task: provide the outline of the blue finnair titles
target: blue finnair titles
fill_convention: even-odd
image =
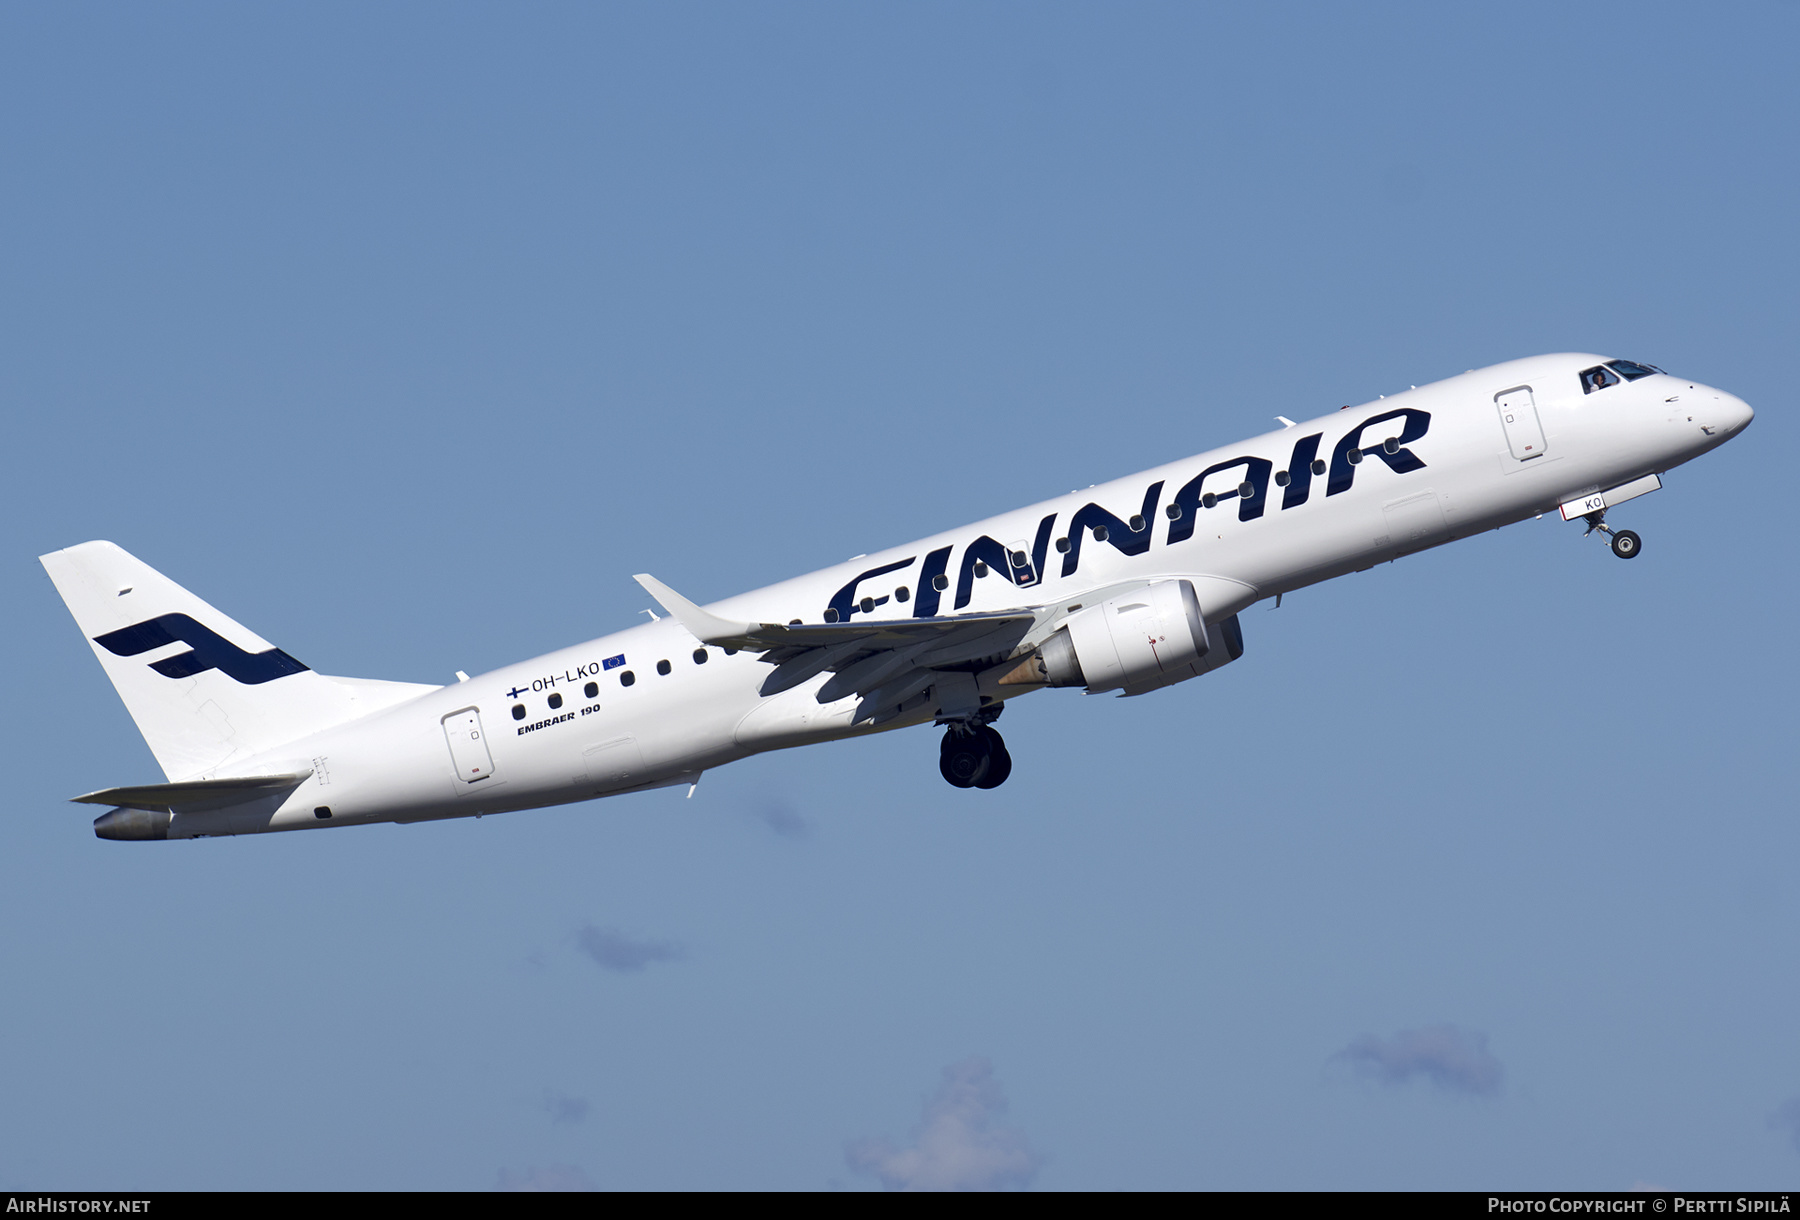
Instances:
[[[1735,437],[1753,416],[1735,396],[1634,361],[1567,353],[1498,364],[1284,429],[701,607],[647,574],[636,577],[671,616],[441,687],[320,675],[109,542],[88,542],[41,559],[164,770],[166,782],[105,789],[75,799],[115,807],[94,823],[101,838],[161,839],[465,816],[550,805],[698,781],[703,771],[755,753],[928,723],[940,726],[939,771],[956,788],[992,789],[1010,776],[1012,757],[994,726],[1009,699],[1064,686],[1137,697],[1205,674],[1244,655],[1238,613],[1256,601],[1550,511],[1583,523],[1626,559],[1641,553],[1639,536],[1608,524],[1607,513],[1660,486],[1662,475]]]
[[[1425,436],[1432,422],[1429,411],[1402,407],[1356,422],[1334,445],[1329,465],[1317,456],[1324,433],[1314,432],[1294,442],[1286,466],[1277,474],[1273,459],[1244,454],[1211,463],[1181,485],[1164,509],[1168,521],[1164,540],[1169,546],[1192,538],[1201,512],[1235,499],[1237,520],[1248,522],[1262,517],[1267,508],[1271,481],[1282,490],[1281,511],[1307,504],[1314,478],[1329,474],[1326,496],[1349,492],[1365,454],[1364,439],[1373,430],[1393,432],[1365,451],[1397,475],[1426,469],[1426,464],[1410,446]],[[1156,480],[1143,491],[1138,511],[1125,519],[1093,500],[1074,509],[1055,544],[1062,578],[1074,577],[1080,567],[1083,540],[1089,536],[1130,557],[1146,554],[1152,547],[1164,480]],[[1039,584],[1060,516],[1053,511],[1037,523],[1030,549],[1012,549],[987,533],[962,544],[952,610],[963,610],[972,600],[976,575],[994,572],[1020,589]],[[848,623],[858,614],[873,615],[880,606],[909,599],[910,588],[900,585],[892,595],[866,596],[860,592],[864,582],[910,568],[918,556],[909,556],[860,571],[831,596],[822,616],[825,623]],[[921,569],[913,618],[938,616],[951,558],[956,545],[933,549]]]

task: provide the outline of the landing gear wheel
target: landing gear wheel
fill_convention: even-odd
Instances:
[[[959,731],[953,728],[947,731],[940,748],[940,771],[946,781],[958,788],[975,787],[988,777],[993,758],[988,740],[979,732]]]
[[[1620,558],[1627,559],[1635,558],[1641,551],[1641,540],[1635,532],[1628,530],[1615,532],[1611,540],[1611,548],[1614,554]]]
[[[984,790],[996,788],[1005,782],[1012,770],[1012,761],[1000,734],[990,726],[984,724],[978,732],[986,739],[989,749],[989,760],[987,774],[973,785]]]

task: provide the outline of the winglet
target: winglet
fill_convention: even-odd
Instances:
[[[726,643],[740,640],[757,629],[761,624],[726,620],[708,612],[648,574],[637,574],[633,578],[695,637],[705,643]]]

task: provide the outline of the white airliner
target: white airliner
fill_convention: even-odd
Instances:
[[[1742,399],[1631,361],[1565,353],[1502,363],[1283,429],[702,607],[645,574],[636,578],[671,616],[443,687],[325,676],[310,669],[108,541],[87,542],[40,558],[170,782],[108,789],[73,799],[113,808],[93,823],[101,839],[167,839],[482,815],[696,782],[703,771],[760,752],[930,722],[944,726],[939,769],[956,788],[996,788],[1012,767],[994,723],[1007,700],[1051,686],[1138,695],[1205,674],[1242,655],[1238,614],[1256,601],[1554,510],[1602,533],[1620,558],[1638,555],[1639,536],[1607,527],[1607,510],[1661,486],[1659,476],[1736,436],[1754,416]]]

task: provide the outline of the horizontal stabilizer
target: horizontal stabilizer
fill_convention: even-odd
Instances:
[[[292,790],[311,777],[312,771],[295,774],[221,779],[111,788],[71,798],[71,802],[151,810],[176,810],[220,807],[256,797],[269,795],[278,790]]]

